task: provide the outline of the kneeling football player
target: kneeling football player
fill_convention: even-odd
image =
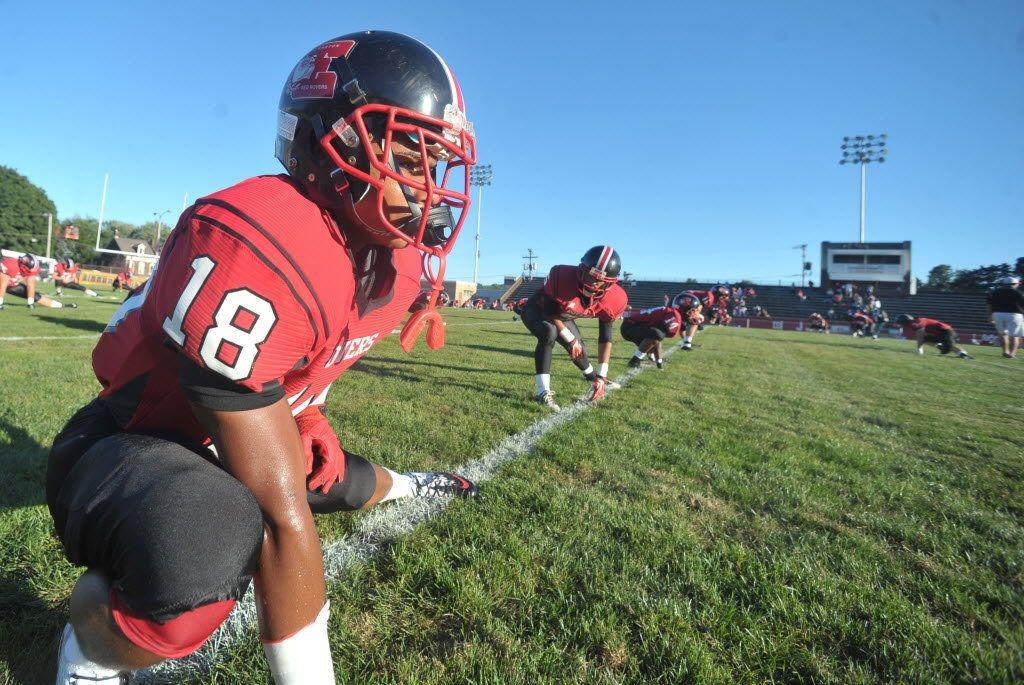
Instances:
[[[469,207],[469,170],[476,160],[475,143],[457,82],[447,64],[426,45],[399,33],[368,31],[339,37],[315,47],[293,68],[279,104],[276,153],[288,174],[255,177],[199,200],[183,214],[164,248],[157,273],[114,314],[93,353],[93,368],[103,388],[98,398],[76,413],[52,445],[45,491],[57,534],[70,561],[88,569],[74,587],[59,654],[58,683],[121,683],[125,673],[194,652],[224,620],[254,578],[260,634],[273,680],[279,685],[334,683],[323,560],[312,513],[357,510],[396,498],[470,496],[476,486],[453,473],[395,473],[342,448],[323,412],[330,384],[402,321],[425,276],[435,296],[406,322],[399,340],[408,351],[425,326],[431,348],[444,344],[443,322],[433,306],[443,286],[444,264]]]
[[[635,344],[637,348],[628,363],[629,368],[640,368],[645,357],[651,356],[659,370],[664,366],[662,344],[664,339],[675,337],[682,327],[682,316],[679,310],[671,306],[666,306],[625,314],[620,329],[623,338]]]
[[[917,354],[924,355],[924,345],[928,343],[933,344],[944,355],[952,351],[956,351],[958,358],[971,359],[968,353],[956,345],[956,331],[948,324],[939,320],[905,314],[901,314],[895,319],[896,323],[905,326],[908,333],[913,331],[917,346]]]
[[[35,291],[40,269],[34,256],[30,254],[24,254],[17,258],[7,257],[0,260],[0,310],[4,305],[4,295],[6,294],[25,299],[29,308],[33,308],[37,304],[43,307],[56,308],[63,307],[62,303]]]
[[[855,337],[862,337],[865,335],[872,335],[877,338],[874,334],[874,329],[875,321],[866,313],[858,309],[850,309],[847,315],[851,330],[851,335]]]
[[[57,297],[62,297],[64,288],[82,292],[88,297],[96,297],[97,293],[79,283],[80,273],[80,266],[71,258],[66,257],[59,260],[56,265],[53,278]]]
[[[612,350],[613,322],[621,316],[628,304],[628,296],[617,282],[621,267],[619,255],[611,246],[596,246],[586,252],[578,265],[556,265],[551,269],[543,287],[531,296],[521,308],[522,321],[537,338],[535,353],[536,400],[551,409],[558,410],[550,384],[550,367],[554,345],[557,341],[569,354],[573,362],[593,384],[586,397],[588,401],[600,400],[608,388],[616,388],[617,384],[606,379]],[[581,318],[597,318],[599,322],[598,369],[592,366],[575,320]]]

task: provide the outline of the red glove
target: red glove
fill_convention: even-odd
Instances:
[[[296,416],[296,423],[299,431],[304,453],[307,479],[307,489],[327,494],[333,485],[343,479],[345,468],[345,455],[340,443],[320,407],[311,407]]]
[[[593,402],[599,401],[605,396],[606,390],[606,385],[607,381],[605,377],[601,376],[595,376],[592,387],[585,397],[586,401]]]
[[[581,359],[585,352],[582,341],[578,338],[575,338],[569,347],[569,353],[570,357],[573,361],[577,361]]]

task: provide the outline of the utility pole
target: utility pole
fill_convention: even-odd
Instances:
[[[528,254],[523,257],[524,261],[523,268],[523,274],[528,281],[532,281],[534,272],[537,270],[537,259],[538,255],[531,249],[528,249]]]
[[[475,245],[474,268],[474,274],[473,279],[474,285],[478,285],[478,272],[480,253],[480,230],[482,210],[482,200],[483,186],[487,186],[491,185],[492,175],[492,165],[481,165],[477,164],[470,171],[470,184],[479,188],[478,195],[478,215]]]
[[[162,218],[165,214],[170,213],[171,210],[165,210],[161,212],[154,212],[153,214],[157,219],[157,229],[155,245],[153,246],[155,251],[159,254],[160,248],[159,243],[160,243],[162,224]]]
[[[51,241],[52,235],[53,213],[46,213],[45,215],[47,218],[47,228],[46,251],[45,257],[49,259],[51,255]]]
[[[842,151],[842,159],[838,161],[840,165],[851,164],[859,164],[861,173],[860,194],[860,243],[866,243],[866,165],[873,162],[885,163],[885,156],[890,152],[887,148],[887,134],[883,133],[878,135],[869,135],[847,136],[843,138]]]

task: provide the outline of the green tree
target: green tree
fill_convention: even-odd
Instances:
[[[927,287],[942,290],[948,290],[952,281],[953,271],[950,265],[941,264],[934,267],[929,271],[927,283]]]
[[[36,254],[45,253],[47,222],[46,214],[53,214],[55,228],[57,220],[56,207],[45,191],[12,168],[0,165],[0,247],[20,251],[30,251]]]
[[[1016,261],[1014,271],[1018,276],[1024,277],[1024,257],[1019,257]]]
[[[990,288],[997,284],[999,280],[1014,273],[1009,264],[999,264],[997,265],[983,266],[976,269],[966,270],[958,270],[955,274],[950,285],[952,290],[976,290]]]

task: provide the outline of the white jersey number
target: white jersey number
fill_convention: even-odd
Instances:
[[[206,330],[199,347],[200,356],[208,368],[231,380],[238,381],[249,377],[259,352],[258,347],[267,339],[277,319],[271,303],[245,288],[226,293],[214,315],[215,324]],[[185,317],[217,263],[207,256],[196,257],[191,264],[194,273],[186,285],[172,315],[165,318],[162,328],[180,346],[185,346],[186,336],[182,328]],[[233,353],[234,360],[230,363],[219,356],[224,350]],[[236,320],[242,311],[248,314],[246,322],[240,323]]]

